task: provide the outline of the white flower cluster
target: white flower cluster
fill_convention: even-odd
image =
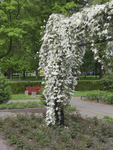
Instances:
[[[42,39],[43,43],[40,50],[40,64],[39,62],[40,68],[44,69],[45,77],[45,84],[46,84],[45,88],[44,93],[48,107],[46,115],[46,121],[48,126],[51,122],[54,125],[56,121],[55,118],[55,108],[58,112],[60,118],[60,113],[61,107],[67,104],[70,99],[72,94],[73,94],[73,90],[72,90],[77,83],[76,79],[73,75],[73,68],[77,70],[77,69],[82,63],[82,59],[85,53],[85,47],[80,47],[79,45],[83,43],[90,42],[91,42],[92,50],[96,53],[99,51],[95,48],[94,41],[97,41],[101,39],[109,39],[113,35],[111,32],[112,27],[113,13],[110,8],[111,7],[113,6],[113,0],[111,2],[101,5],[91,6],[90,8],[86,8],[82,11],[72,15],[71,17],[66,17],[62,15],[58,14],[52,14],[49,18],[48,23],[47,21],[45,33]],[[55,100],[58,104],[58,106],[56,109],[55,106]]]

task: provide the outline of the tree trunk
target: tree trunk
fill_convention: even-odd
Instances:
[[[25,79],[25,70],[23,70],[23,79]]]
[[[96,60],[95,67],[95,71],[96,79],[97,81],[97,62]]]
[[[10,70],[10,80],[13,80],[13,71],[11,67]]]
[[[54,109],[55,111],[56,125],[60,125],[64,126],[64,112],[63,107],[61,107],[60,116],[61,119],[59,119],[58,110],[55,109],[59,106],[57,106],[57,101],[56,99],[54,103],[55,103]]]
[[[8,74],[7,79],[10,79],[10,68],[8,68]]]
[[[102,79],[103,77],[103,70],[101,69],[102,65],[100,63],[99,68],[99,79]]]
[[[36,70],[36,79],[37,81],[39,77],[38,74],[38,70]]]

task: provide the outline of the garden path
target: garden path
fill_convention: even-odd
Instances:
[[[102,118],[106,115],[111,116],[109,117],[113,117],[113,105],[110,105],[100,102],[99,103],[92,101],[81,100],[81,98],[79,97],[73,97],[70,103],[71,103],[72,106],[76,106],[76,108],[83,117],[92,117],[97,116],[98,119]],[[1,117],[6,116],[10,116],[15,115],[15,113],[9,112],[8,111],[8,110],[4,112],[2,109],[0,112],[0,117],[3,116]],[[9,103],[13,101],[13,102],[17,102],[17,101],[21,102],[34,101],[39,101],[38,99],[36,100],[13,100],[9,101]]]

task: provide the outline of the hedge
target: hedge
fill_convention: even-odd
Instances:
[[[19,81],[15,82],[11,82],[7,83],[11,86],[12,92],[12,94],[17,94],[24,93],[26,89],[26,87],[40,86],[42,86],[41,83],[41,81]]]
[[[97,80],[97,82],[93,80],[79,80],[77,81],[78,83],[75,88],[76,91],[85,91],[98,90],[105,90],[104,87],[104,85],[100,83],[99,84]]]
[[[9,82],[9,86],[10,85],[12,90],[12,94],[17,94],[24,93],[26,89],[26,87],[41,86],[42,86],[41,81],[19,81],[17,82]],[[78,83],[75,88],[76,91],[84,91],[99,90],[108,90],[104,88],[104,85],[93,80],[78,80]]]

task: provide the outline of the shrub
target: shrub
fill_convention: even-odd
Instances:
[[[41,82],[43,81],[18,81],[16,82],[11,82],[7,83],[11,86],[12,92],[12,94],[20,94],[25,92],[26,88],[27,87],[31,87],[35,86],[33,87],[40,86],[41,86]]]
[[[46,106],[47,106],[46,99],[43,93],[44,89],[45,88],[41,89],[40,90],[40,94],[39,98],[42,104]]]
[[[1,73],[0,76],[0,104],[5,103],[9,101],[11,97],[11,88],[8,84],[6,79]]]
[[[102,83],[100,83],[97,81],[89,80],[91,81],[85,80],[79,80],[77,81],[78,83],[75,88],[76,91],[85,91],[98,90],[104,90],[104,87]],[[86,85],[87,85],[87,86],[86,87]]]
[[[104,89],[105,90],[112,91],[113,93],[113,73],[111,73],[109,74],[100,80],[97,80],[96,83],[99,84],[103,85]]]
[[[113,104],[113,93],[111,92],[103,91],[95,90],[93,91],[92,91],[87,94],[87,98],[91,100],[99,99],[104,101],[105,102],[109,104]]]

